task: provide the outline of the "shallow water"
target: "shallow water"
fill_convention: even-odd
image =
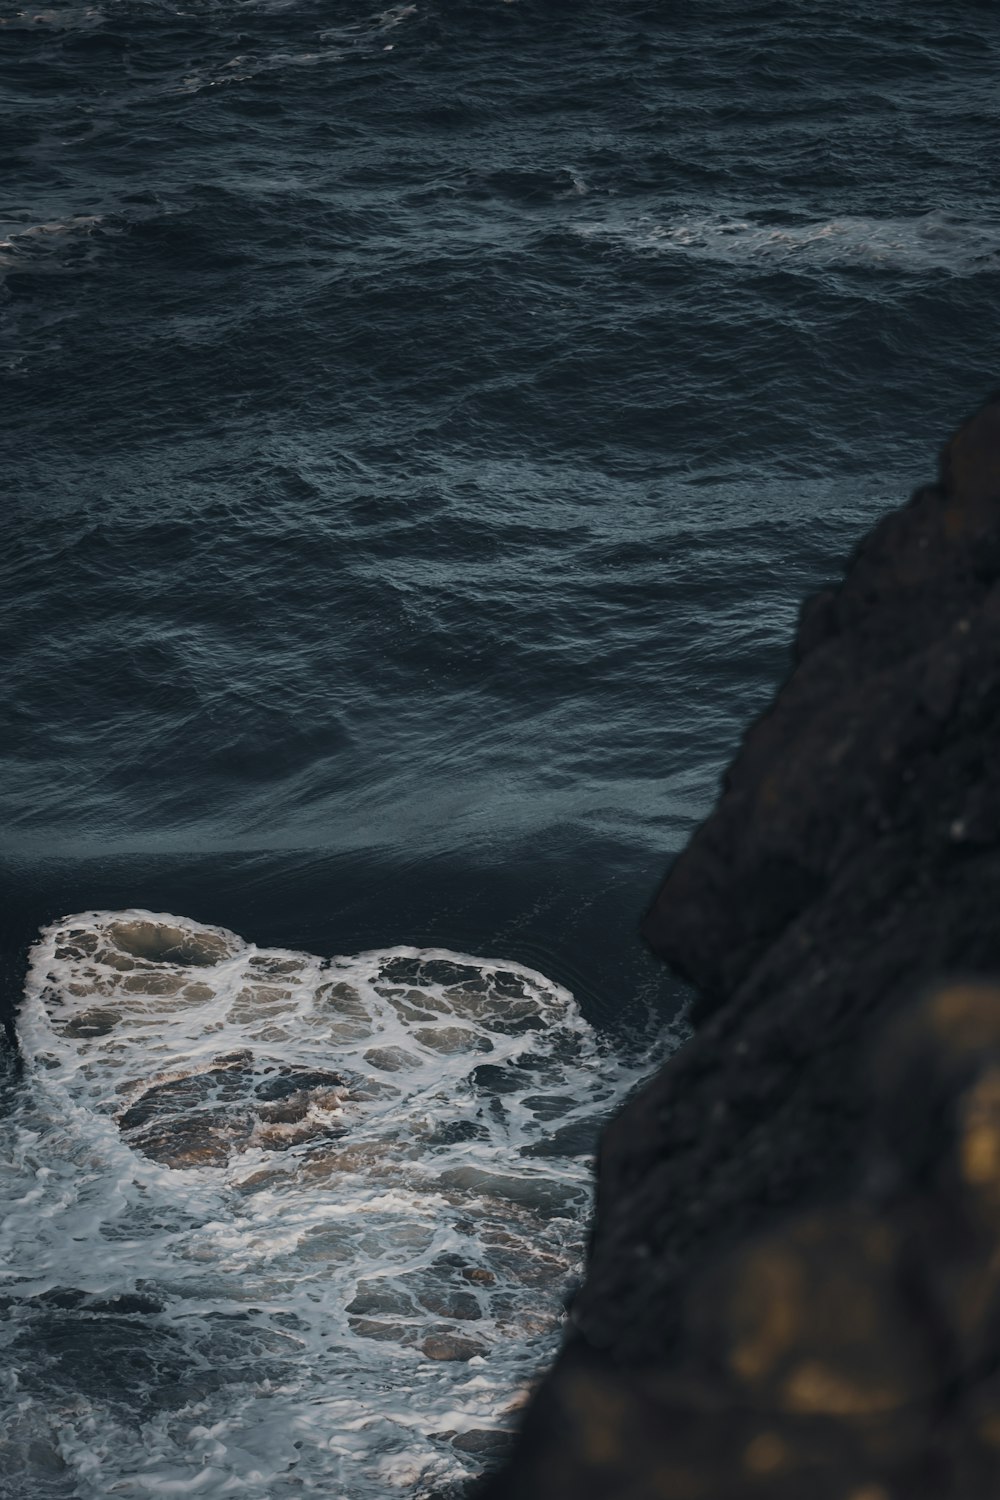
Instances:
[[[249,944],[231,933],[160,913],[80,913],[47,930],[34,949],[19,1027],[29,1075],[10,1114],[3,1166],[4,1410],[0,1495],[78,1496],[347,1494],[359,1497],[456,1481],[496,1452],[557,1329],[582,1253],[593,1136],[651,1059],[624,1060],[585,1023],[569,993],[522,966],[406,946],[331,960]]]

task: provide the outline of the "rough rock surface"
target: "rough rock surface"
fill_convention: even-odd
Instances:
[[[1000,1494],[1000,991],[981,981],[1000,974],[1000,396],[960,428],[942,453],[939,479],[882,521],[860,546],[841,585],[810,600],[801,613],[791,674],[729,768],[716,809],[672,867],[642,927],[647,941],[697,988],[696,1035],[617,1117],[602,1141],[591,1257],[563,1351],[531,1405],[511,1462],[487,1487],[488,1498],[825,1496],[842,1500],[915,1500]]]

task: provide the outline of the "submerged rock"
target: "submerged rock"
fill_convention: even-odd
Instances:
[[[1000,1494],[1000,991],[984,981],[1000,967],[1000,397],[961,428],[942,453],[939,479],[884,519],[861,544],[840,587],[822,592],[802,609],[792,673],[726,773],[718,806],[674,864],[642,926],[647,941],[697,988],[696,1034],[611,1124],[600,1147],[596,1218],[586,1279],[573,1304],[571,1336],[531,1406],[512,1460],[488,1490],[489,1496],[827,1497],[838,1500],[895,1500]]]
[[[475,1357],[485,1355],[488,1351],[487,1346],[464,1336],[447,1332],[431,1333],[422,1341],[420,1348],[428,1358],[439,1361],[467,1361]]]
[[[128,921],[120,921],[111,925],[108,934],[117,948],[123,953],[157,963],[180,964],[188,966],[211,966],[232,955],[221,934],[206,930],[198,931],[157,921],[139,919]]]
[[[332,1072],[266,1065],[262,1076],[250,1051],[217,1057],[204,1069],[165,1078],[134,1094],[128,1106],[116,1118],[123,1135],[132,1147],[167,1167],[226,1166],[234,1152],[252,1143],[267,1150],[280,1150],[303,1142],[336,1138],[341,1132],[337,1122],[346,1090],[341,1076]]]

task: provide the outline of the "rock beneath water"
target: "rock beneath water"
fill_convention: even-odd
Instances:
[[[497,1456],[507,1451],[511,1444],[511,1434],[507,1431],[491,1429],[471,1429],[452,1438],[452,1446],[458,1450],[488,1460],[495,1460]]]
[[[193,966],[211,966],[232,955],[222,935],[206,930],[197,931],[159,921],[136,919],[112,924],[107,932],[120,952],[148,961]]]
[[[172,1168],[226,1165],[234,1152],[252,1143],[267,1150],[280,1150],[303,1142],[335,1138],[342,1132],[337,1122],[346,1090],[341,1076],[327,1071],[265,1066],[262,1074],[249,1051],[217,1057],[206,1069],[162,1079],[136,1095],[117,1118],[120,1131],[131,1146],[157,1162]]]
[[[486,1346],[458,1334],[441,1333],[428,1335],[420,1345],[421,1351],[430,1359],[442,1361],[466,1361],[474,1357],[484,1355],[488,1352]]]
[[[110,1034],[121,1019],[120,1013],[109,1008],[93,1007],[82,1012],[67,1022],[63,1028],[64,1035],[76,1039],[84,1039],[104,1036]]]
[[[1000,1494],[1000,991],[987,982],[1000,965],[1000,397],[962,427],[942,453],[939,479],[881,522],[859,548],[841,586],[811,599],[801,614],[792,673],[726,773],[718,806],[672,867],[642,927],[649,944],[697,987],[696,1034],[609,1126],[600,1149],[596,1217],[586,1280],[573,1304],[571,1336],[531,1405],[511,1462],[484,1492],[493,1500],[575,1497],[814,1497],[842,1500],[915,1500]]]

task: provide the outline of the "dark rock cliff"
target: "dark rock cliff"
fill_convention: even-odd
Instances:
[[[810,600],[801,613],[791,674],[726,773],[718,806],[674,864],[642,926],[646,941],[697,989],[696,1034],[606,1130],[598,1162],[598,1194],[590,1260],[563,1351],[531,1404],[511,1461],[484,1489],[484,1500],[623,1497],[691,1500],[757,1496],[842,1500],[912,1500],[1000,1495],[1000,991],[988,982],[1000,973],[1000,396],[961,427],[942,452],[939,478],[882,521],[860,546],[841,585]]]

